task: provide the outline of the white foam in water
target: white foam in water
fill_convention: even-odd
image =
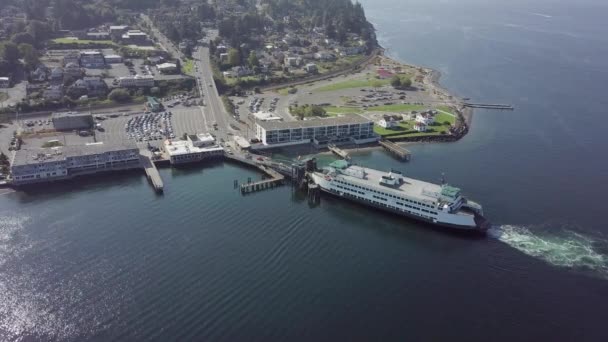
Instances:
[[[493,227],[489,230],[489,236],[501,241],[528,255],[541,259],[555,266],[564,267],[575,269],[590,270],[604,277],[608,278],[608,256],[597,251],[597,247],[601,245],[608,246],[608,241],[600,239],[596,239],[565,229],[556,230],[555,233],[535,232],[524,226],[508,225]]]

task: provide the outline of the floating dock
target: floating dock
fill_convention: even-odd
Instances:
[[[514,108],[512,105],[504,104],[492,104],[472,103],[464,103],[464,106],[472,108],[496,109],[499,110],[514,110]]]
[[[350,159],[350,155],[345,151],[337,147],[336,145],[330,144],[329,146],[328,144],[328,149],[335,154],[340,157],[346,160],[348,160]]]
[[[140,154],[141,162],[147,177],[151,183],[156,192],[163,193],[164,187],[162,179],[155,164],[152,161],[148,152],[144,150],[140,150]]]
[[[411,159],[411,152],[403,147],[393,142],[386,140],[380,140],[379,143],[382,146],[389,152],[394,156],[401,160],[408,161]]]

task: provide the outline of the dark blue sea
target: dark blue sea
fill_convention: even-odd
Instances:
[[[160,172],[167,188],[164,196],[155,196],[142,173],[134,173],[45,186],[38,190],[0,195],[0,341],[527,341],[607,341],[606,312],[608,305],[608,230],[606,224],[608,189],[607,130],[608,46],[607,3],[599,1],[506,1],[490,0],[437,1],[364,0],[363,5],[389,55],[407,62],[433,67],[442,72],[442,84],[456,94],[478,101],[514,104],[514,112],[476,110],[469,135],[457,143],[412,145],[413,161],[403,164],[380,151],[356,153],[355,161],[379,169],[397,168],[414,177],[437,182],[442,174],[469,197],[483,204],[485,213],[494,224],[487,239],[462,238],[337,199],[323,197],[319,206],[310,206],[305,197],[288,186],[243,197],[233,187],[233,180],[260,179],[256,172],[227,163]]]

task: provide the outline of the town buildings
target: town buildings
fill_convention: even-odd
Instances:
[[[66,146],[50,148],[28,149],[22,149],[14,152],[11,163],[11,172],[13,184],[18,185],[67,179],[75,176],[117,170],[140,168],[141,164],[139,150],[134,143],[108,144],[100,142],[74,146]]]
[[[262,121],[256,122],[256,136],[262,143],[266,147],[275,147],[301,144],[312,143],[318,146],[324,146],[330,143],[335,143],[350,142],[358,144],[366,143],[376,141],[378,138],[373,129],[373,122],[361,115],[353,114],[346,116],[314,119],[299,121]]]
[[[52,122],[55,130],[60,131],[66,131],[88,129],[92,128],[94,122],[91,113],[67,112],[52,113]]]
[[[118,83],[119,87],[125,88],[140,87],[154,87],[154,77],[150,75],[136,75],[134,76],[127,76],[118,78]]]
[[[99,51],[81,51],[80,62],[82,67],[89,68],[101,68],[105,67],[105,60],[103,54]]]
[[[170,164],[181,164],[201,161],[213,157],[222,156],[224,149],[220,146],[216,145],[215,140],[210,134],[197,134],[195,135],[188,135],[186,140],[167,140],[164,144],[164,148],[170,160]]]

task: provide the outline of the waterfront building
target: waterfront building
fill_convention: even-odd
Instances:
[[[426,132],[427,130],[427,125],[421,122],[415,122],[414,125],[414,130],[415,130],[419,132]]]
[[[118,78],[118,83],[119,87],[127,88],[136,87],[154,87],[154,77],[150,75],[136,75],[134,76],[127,76]]]
[[[105,67],[105,61],[104,57],[102,53],[98,51],[82,51],[80,59],[81,65],[86,68],[101,68]]]
[[[91,113],[67,112],[62,112],[58,113],[52,113],[52,122],[55,130],[60,131],[85,130],[92,128],[94,122]]]
[[[370,120],[358,114],[338,117],[313,119],[300,121],[266,121],[256,122],[256,137],[267,147],[276,147],[312,143],[318,146],[324,146],[330,143],[339,143],[350,142],[358,144],[366,143],[377,141],[378,137],[373,130],[373,122]]]
[[[421,123],[422,123],[426,125],[429,125],[434,123],[434,114],[430,111],[426,111],[428,112],[417,113],[415,121]]]
[[[379,119],[378,126],[379,126],[386,129],[390,129],[395,127],[399,125],[398,124],[395,120],[388,118],[384,118],[380,120]]]
[[[164,148],[170,160],[170,164],[181,164],[201,161],[206,159],[223,155],[224,149],[216,144],[214,138],[209,134],[198,134],[194,135],[188,135],[186,140],[166,140],[164,143]]]
[[[133,143],[109,144],[100,142],[82,145],[32,149],[24,149],[15,151],[12,158],[11,165],[12,182],[16,185],[51,181],[70,178],[75,176],[117,170],[140,168],[141,164],[138,147]]]

